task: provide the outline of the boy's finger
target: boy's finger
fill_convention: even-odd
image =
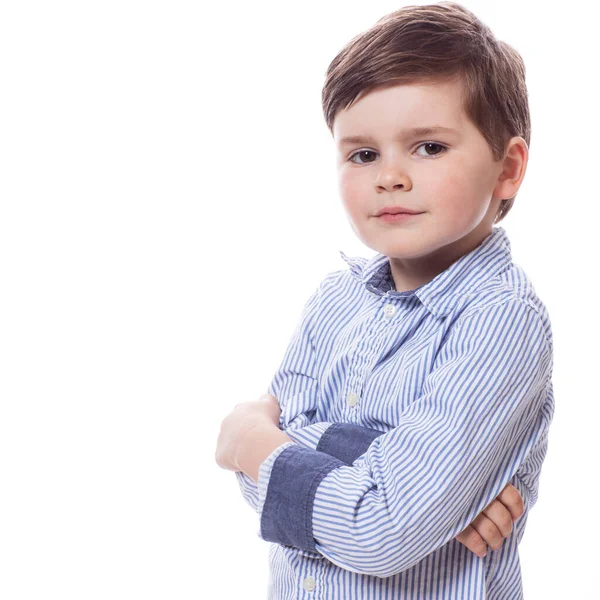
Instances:
[[[485,542],[476,530],[470,525],[454,538],[457,540],[482,559],[487,553],[487,547]]]
[[[481,512],[471,524],[487,545],[493,550],[499,549],[504,541],[502,533],[494,521]]]
[[[513,528],[513,521],[512,516],[507,507],[498,500],[494,500],[482,513],[494,524],[501,534],[504,539],[511,535]]]
[[[523,515],[524,511],[524,505],[522,497],[516,487],[508,483],[498,496],[497,499],[508,509],[511,514],[513,521],[515,521]]]

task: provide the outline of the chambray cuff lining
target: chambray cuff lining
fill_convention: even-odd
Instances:
[[[289,445],[277,458],[272,467],[266,497],[261,514],[261,537],[265,540],[311,552],[316,552],[312,523],[314,499],[319,484],[329,472],[346,464],[336,458],[326,454],[294,445]]]
[[[351,466],[355,460],[367,451],[373,440],[385,432],[350,423],[334,423],[325,431],[320,440],[316,450],[335,457]]]
[[[295,445],[295,442],[287,442],[273,450],[271,454],[262,462],[259,468],[259,474],[257,483],[258,495],[257,512],[261,515],[266,498],[272,467],[279,455],[288,447]],[[259,527],[259,535],[260,533],[260,525]]]

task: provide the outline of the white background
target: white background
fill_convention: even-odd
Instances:
[[[258,517],[244,501],[233,473],[217,467],[214,454],[221,421],[236,404],[264,394],[309,295],[328,272],[346,266],[338,254],[373,256],[352,232],[338,197],[333,143],[321,113],[320,94],[328,64],[348,40],[403,4],[389,1],[247,2],[200,3],[175,1],[21,2],[0,4],[0,595],[1,599],[266,598],[268,543],[258,538]],[[592,597],[597,591],[598,527],[593,490],[598,461],[597,310],[596,294],[598,193],[597,30],[589,14],[595,3],[484,2],[471,0],[463,4],[521,53],[526,63],[532,122],[529,166],[514,207],[502,224],[511,239],[514,261],[525,268],[551,315],[555,347],[554,383],[556,407],[540,489],[520,551],[526,600]]]

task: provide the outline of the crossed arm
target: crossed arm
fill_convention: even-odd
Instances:
[[[240,437],[238,451],[239,455],[238,462],[239,470],[235,472],[243,494],[248,503],[258,512],[258,481],[260,464],[276,449],[287,442],[296,442],[305,447],[314,447],[318,450],[340,459],[351,465],[353,461],[364,453],[371,441],[383,433],[376,430],[351,424],[337,424],[321,423],[326,427],[324,435],[315,442],[314,426],[309,426],[300,430],[281,431],[276,425],[265,422],[263,426],[253,429]],[[464,545],[471,551],[480,557],[486,556],[488,546],[493,550],[500,548],[504,539],[511,535],[514,522],[524,514],[524,502],[516,487],[508,483],[501,492],[455,539]],[[271,396],[274,402],[278,401]]]
[[[462,331],[452,333],[440,354],[440,360],[425,382],[422,395],[411,404],[396,429],[372,437],[363,458],[353,464],[315,447],[330,424],[310,423],[318,400],[316,363],[309,349],[314,347],[309,333],[317,295],[312,295],[284,359],[268,391],[284,404],[300,398],[305,415],[283,415],[281,426],[250,441],[257,455],[237,473],[240,484],[253,493],[261,518],[262,539],[296,547],[301,551],[319,554],[350,570],[384,576],[405,570],[454,537],[458,537],[498,513],[494,509],[516,491],[507,485],[547,427],[545,391],[551,369],[551,349],[546,342],[545,332],[533,308],[516,299],[484,309],[467,320]],[[300,478],[308,484],[289,494],[287,488]],[[293,435],[305,435],[310,447],[302,447]],[[294,529],[298,514],[303,527]],[[262,472],[262,486],[255,487]],[[377,521],[377,530],[367,527]],[[258,440],[267,445],[260,451]],[[333,516],[336,530],[330,528]]]

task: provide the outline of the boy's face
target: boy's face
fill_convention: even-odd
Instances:
[[[460,257],[474,248],[490,234],[501,199],[515,195],[524,175],[527,161],[527,145],[521,137],[511,138],[504,161],[494,162],[491,149],[479,131],[462,110],[460,81],[447,83],[396,84],[379,88],[359,97],[351,107],[338,113],[333,124],[340,194],[351,225],[359,238],[369,247],[389,256],[397,291],[410,290],[429,281]],[[399,221],[386,221],[376,216],[385,207],[399,206],[422,213]],[[436,126],[451,128],[455,132],[409,133],[410,128]],[[343,138],[352,136],[367,138],[361,141],[344,142]]]

